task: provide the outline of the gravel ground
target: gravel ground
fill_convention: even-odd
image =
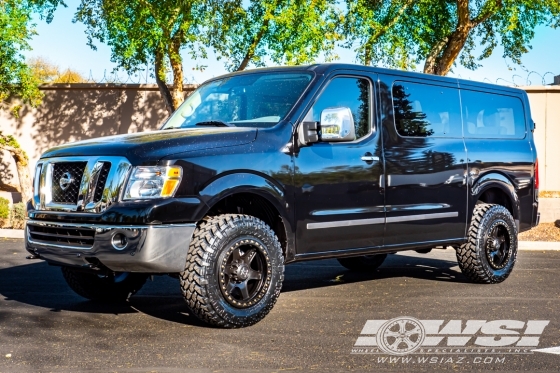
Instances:
[[[551,242],[556,241],[560,241],[560,228],[557,226],[560,226],[560,220],[555,223],[541,223],[536,227],[528,231],[524,232],[519,235],[519,240],[526,241],[546,241]]]
[[[542,198],[560,198],[560,191],[543,191],[539,192],[539,197]]]

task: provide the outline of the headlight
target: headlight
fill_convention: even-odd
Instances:
[[[140,166],[134,168],[128,181],[125,191],[124,200],[136,199],[159,198],[172,197],[180,183],[182,176],[182,168],[179,166]]]

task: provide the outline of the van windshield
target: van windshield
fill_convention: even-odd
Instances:
[[[309,83],[312,77],[309,73],[260,72],[233,76],[215,80],[203,85],[190,95],[186,100],[171,116],[162,129],[189,128],[196,126],[227,126],[263,128],[272,127],[285,117]]]

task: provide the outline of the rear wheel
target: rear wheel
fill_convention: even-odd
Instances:
[[[468,241],[456,250],[459,265],[464,275],[476,283],[499,283],[505,280],[510,274],[516,261],[518,245],[516,225],[512,216],[506,208],[500,205],[482,203],[475,206],[473,217],[468,233]]]
[[[82,297],[96,301],[107,302],[122,302],[128,299],[128,297],[136,293],[143,286],[147,279],[148,275],[144,274],[123,272],[110,273],[105,275],[82,271],[69,267],[62,267],[62,273],[66,281],[72,290]]]
[[[337,259],[340,264],[346,268],[353,271],[365,272],[372,271],[376,269],[381,266],[388,254],[378,254],[376,255],[368,255],[356,257],[340,258]]]
[[[227,214],[214,217],[207,217],[195,230],[188,252],[185,270],[180,275],[181,288],[185,299],[193,314],[206,323],[226,328],[232,328],[248,326],[256,323],[266,316],[274,305],[280,293],[284,276],[284,260],[281,246],[274,232],[266,223],[252,216],[246,215]]]

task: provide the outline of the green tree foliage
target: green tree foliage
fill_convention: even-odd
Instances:
[[[41,83],[81,83],[86,82],[86,79],[78,72],[69,68],[65,70],[61,70],[59,66],[56,65],[44,58],[39,57],[28,59],[27,64],[35,78]]]
[[[155,65],[155,78],[169,112],[173,112],[184,99],[183,86],[183,71],[181,50],[187,49],[193,57],[199,54],[205,56],[205,51],[198,44],[202,27],[207,19],[207,9],[213,6],[213,1],[189,0],[82,0],[75,16],[75,21],[84,22],[87,30],[88,44],[95,50],[95,40],[108,44],[112,51],[112,61],[129,73],[134,73],[149,63]],[[171,90],[167,84],[166,77],[169,66],[172,72],[173,80]]]
[[[208,30],[206,42],[215,49],[219,57],[226,60],[226,68],[230,71],[241,71],[250,66],[264,66],[268,63],[287,65],[310,63],[321,55],[328,60],[333,57],[334,44],[342,38],[338,30],[342,16],[336,7],[337,1],[333,0],[250,0],[248,1],[232,1],[225,7],[221,5],[219,10],[214,12],[214,20],[221,27]]]
[[[95,49],[95,40],[108,44],[112,50],[112,60],[129,73],[133,73],[151,62],[155,67],[155,78],[170,113],[183,101],[183,62],[180,51],[187,50],[191,58],[206,57],[206,49],[210,47],[216,50],[218,58],[224,58],[229,71],[244,70],[248,65],[263,66],[267,59],[278,64],[298,64],[312,61],[322,53],[329,55],[339,37],[336,31],[339,15],[335,10],[336,0],[180,0],[82,0],[74,19],[86,24],[89,45]],[[173,79],[171,90],[167,84],[166,78],[169,67],[172,73]]]
[[[22,194],[23,201],[28,201],[32,196],[32,191],[31,180],[28,167],[29,159],[25,151],[20,146],[16,139],[10,135],[4,135],[0,130],[0,149],[9,152],[14,160],[18,174],[20,186],[19,190]]]
[[[42,95],[38,88],[39,82],[26,64],[23,52],[30,49],[29,40],[36,34],[32,20],[32,14],[37,13],[48,22],[52,21],[53,12],[59,4],[64,5],[61,0],[0,0],[0,104],[10,97],[15,96],[21,98],[24,102],[36,106],[41,102]]]
[[[357,60],[365,65],[383,65],[407,69],[412,67],[412,61],[409,56],[410,50],[409,40],[402,33],[403,17],[413,3],[413,0],[347,0],[347,10],[343,25],[344,45],[349,48],[356,47]]]
[[[384,63],[390,66],[405,68],[424,63],[423,72],[440,75],[446,75],[457,61],[469,69],[477,69],[480,61],[490,56],[499,44],[504,48],[503,57],[521,65],[521,56],[530,49],[530,43],[534,36],[535,27],[539,25],[547,25],[556,27],[560,25],[560,3],[556,0],[403,0],[370,1],[366,0],[347,0],[348,10],[345,27],[346,35],[357,47],[358,58],[363,63]],[[475,54],[478,47],[482,47],[481,53]]]
[[[10,215],[10,209],[9,200],[6,199],[2,197],[0,197],[0,219],[8,219]]]
[[[25,225],[25,220],[27,216],[27,211],[25,203],[21,202],[13,204],[11,212],[11,224],[13,229],[24,229]]]

